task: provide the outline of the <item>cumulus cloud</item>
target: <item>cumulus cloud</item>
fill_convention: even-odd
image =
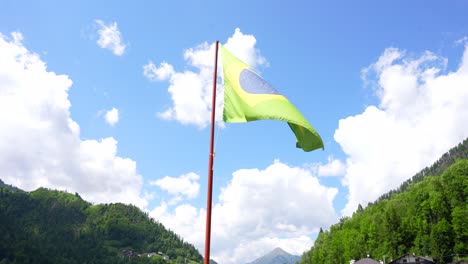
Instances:
[[[184,196],[189,199],[197,198],[199,192],[200,186],[198,182],[200,176],[194,173],[187,173],[189,174],[182,175],[176,178],[172,177],[166,176],[164,178],[153,181],[150,182],[150,185],[157,186],[166,191],[170,194],[174,196],[173,203],[179,202],[182,198],[181,196]]]
[[[126,45],[122,43],[122,36],[119,30],[116,22],[112,22],[106,25],[102,20],[95,19],[95,23],[99,26],[97,31],[99,38],[96,43],[102,48],[111,50],[115,55],[119,56],[123,55],[125,51]]]
[[[455,44],[460,45],[466,45],[468,42],[468,36],[464,36],[463,38],[459,39],[456,41],[455,40]]]
[[[331,156],[328,157],[328,162],[325,164],[320,164],[322,163],[315,164],[311,167],[316,171],[317,175],[322,177],[335,176],[342,176],[345,174],[346,170],[346,166],[341,160],[337,159],[335,159]]]
[[[14,33],[11,40],[0,34],[0,112],[9,114],[0,115],[0,173],[2,180],[28,191],[41,187],[65,190],[78,193],[91,202],[120,202],[131,203],[144,208],[147,204],[147,200],[141,197],[142,177],[137,173],[135,161],[117,156],[117,142],[113,137],[96,140],[80,140],[80,126],[70,118],[70,102],[68,98],[68,91],[72,84],[68,76],[48,71],[45,63],[35,54],[27,50],[21,42],[23,36],[19,33]]]
[[[119,113],[118,109],[114,108],[112,108],[112,109],[106,112],[104,116],[105,121],[111,126],[113,126],[119,122]]]
[[[276,161],[264,170],[254,169],[242,169],[234,172],[231,181],[222,189],[217,202],[213,205],[212,222],[212,239],[217,242],[212,244],[212,257],[222,263],[244,263],[256,258],[278,246],[294,254],[301,254],[313,244],[310,235],[317,232],[320,227],[327,227],[337,219],[333,206],[333,200],[337,193],[337,189],[322,186],[310,170],[297,167],[291,167],[278,161]],[[200,249],[204,249],[205,210],[196,208],[187,204],[179,205],[172,212],[165,203],[151,211],[151,215],[195,245]]]
[[[205,42],[196,47],[187,49],[184,53],[184,58],[187,64],[195,69],[194,71],[188,70],[179,72],[174,70],[174,67],[166,62],[162,62],[158,68],[152,61],[143,66],[143,73],[149,80],[156,81],[169,81],[168,93],[171,95],[172,105],[164,111],[158,113],[158,117],[167,120],[175,120],[183,124],[190,125],[194,125],[200,128],[206,127],[210,121],[213,71],[215,44],[209,44]],[[251,66],[255,67],[267,64],[266,60],[261,56],[259,51],[255,48],[256,40],[253,35],[243,34],[238,27],[228,41],[223,45]],[[216,104],[217,109],[222,109],[223,98],[222,97],[222,85],[218,84]],[[216,120],[220,121],[222,118],[222,111],[217,111],[217,115]]]
[[[160,63],[160,65],[158,68],[151,60],[149,63],[143,66],[143,70],[144,76],[148,78],[150,80],[154,81],[158,80],[161,81],[169,79],[175,72],[173,66],[165,62]]]
[[[395,48],[387,48],[377,61],[362,71],[365,83],[372,85],[379,100],[379,106],[368,106],[363,113],[340,120],[334,137],[347,155],[347,168],[343,183],[349,187],[349,200],[342,213],[349,215],[356,209],[359,203],[364,204],[374,200],[387,191],[397,188],[400,184],[426,166],[432,163],[445,152],[468,136],[468,46],[465,45],[464,54],[458,69],[452,72],[446,72],[447,59],[427,51],[418,58],[410,58],[405,52]]]

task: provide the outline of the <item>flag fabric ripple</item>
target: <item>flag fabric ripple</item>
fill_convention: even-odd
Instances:
[[[224,79],[224,101],[223,120],[226,122],[246,122],[258,120],[278,120],[287,122],[294,133],[297,140],[296,146],[307,152],[324,147],[323,142],[320,136],[300,112],[282,95],[276,90],[250,67],[228,51],[224,46],[220,45],[222,58]]]

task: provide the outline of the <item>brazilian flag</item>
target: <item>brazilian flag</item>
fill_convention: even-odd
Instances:
[[[307,152],[320,148],[324,148],[322,140],[320,136],[300,112],[282,95],[269,84],[246,64],[237,58],[221,45],[221,49],[224,77],[224,103],[223,120],[226,122],[245,122],[268,119],[286,121],[296,136],[297,142],[296,146]]]

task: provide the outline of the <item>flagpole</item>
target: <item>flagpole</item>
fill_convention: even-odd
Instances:
[[[212,200],[212,194],[213,174],[214,152],[214,135],[215,119],[216,97],[217,68],[218,54],[218,49],[219,41],[216,41],[215,48],[215,61],[214,65],[213,86],[212,103],[211,122],[210,143],[210,147],[208,167],[208,178],[207,195],[206,218],[205,244],[204,264],[209,264],[210,258],[210,249],[211,227],[211,222]]]

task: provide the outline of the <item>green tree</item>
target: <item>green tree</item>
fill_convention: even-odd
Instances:
[[[432,255],[438,259],[440,263],[446,263],[447,259],[445,258],[452,254],[453,242],[453,234],[452,229],[450,223],[446,219],[442,219],[442,220],[438,222],[432,230],[431,235],[431,247]]]
[[[466,205],[462,207],[455,207],[452,213],[452,224],[455,238],[454,241],[454,250],[453,248],[454,253],[463,253],[468,252],[468,204],[464,204]]]
[[[338,223],[331,226],[329,230],[321,230],[312,248],[302,256],[300,264],[331,263],[347,263],[349,260],[363,258],[367,252],[375,259],[393,259],[402,255],[414,252],[419,255],[431,256],[441,263],[448,263],[454,254],[466,254],[468,250],[468,205],[467,201],[468,185],[468,159],[458,159],[468,157],[468,139],[455,149],[444,155],[433,165],[423,170],[396,190],[384,195],[375,203],[369,203],[366,208],[359,207],[352,217],[342,217]]]

